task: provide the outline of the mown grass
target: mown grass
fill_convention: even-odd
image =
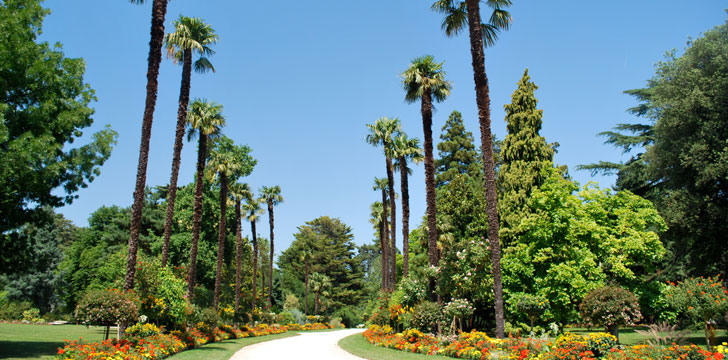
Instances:
[[[427,355],[410,353],[397,350],[380,347],[377,347],[368,342],[360,332],[346,337],[340,340],[337,344],[344,350],[354,355],[371,360],[420,360],[453,359],[448,357],[433,355]]]
[[[194,360],[198,359],[213,360],[228,360],[232,355],[243,347],[262,342],[267,341],[295,336],[298,336],[297,332],[290,331],[285,333],[256,337],[252,337],[230,340],[208,344],[202,347],[195,349],[181,352],[167,359],[173,360]]]
[[[22,324],[0,323],[0,359],[50,359],[57,353],[57,349],[64,346],[64,340],[75,340],[81,338],[88,341],[102,341],[104,338],[105,327],[92,326],[88,327],[81,325],[40,325]],[[115,330],[111,329],[112,336],[115,335]]]

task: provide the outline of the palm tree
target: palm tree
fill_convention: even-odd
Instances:
[[[318,316],[320,302],[320,295],[324,294],[325,295],[332,285],[331,279],[327,275],[316,272],[310,275],[311,290],[315,293],[314,310],[314,314]]]
[[[390,222],[391,230],[390,234],[391,238],[390,275],[389,284],[392,291],[396,283],[396,206],[394,192],[394,181],[392,159],[392,138],[401,132],[401,124],[398,118],[391,118],[383,117],[376,120],[375,124],[366,124],[370,132],[366,137],[366,141],[375,146],[382,145],[384,149],[387,178],[387,183],[390,201],[391,218]]]
[[[441,25],[447,36],[455,36],[467,26],[469,30],[470,47],[481,135],[481,148],[483,157],[487,214],[488,218],[488,236],[490,244],[493,268],[496,327],[496,334],[498,338],[504,338],[504,316],[500,261],[499,225],[493,154],[493,142],[491,129],[489,87],[484,60],[484,46],[493,46],[501,30],[508,30],[512,19],[510,13],[505,9],[512,4],[512,0],[489,0],[485,2],[493,11],[487,23],[482,23],[479,6],[481,0],[438,0],[431,6],[435,10],[446,15]]]
[[[253,253],[252,257],[253,261],[252,268],[253,268],[252,283],[252,305],[251,309],[255,309],[257,297],[257,283],[258,251],[258,245],[256,229],[255,225],[263,211],[260,206],[260,199],[255,199],[251,197],[246,202],[244,206],[247,215],[246,217],[251,225],[251,229],[253,245]]]
[[[218,308],[221,283],[222,266],[223,264],[226,229],[228,190],[228,183],[231,178],[235,182],[239,176],[239,170],[242,168],[240,162],[237,162],[233,152],[229,149],[234,146],[229,138],[223,137],[211,154],[207,168],[208,172],[208,176],[212,182],[219,176],[220,191],[219,195],[220,207],[220,214],[218,234],[218,242],[217,263],[213,304],[216,311]]]
[[[406,92],[405,102],[412,103],[420,99],[424,134],[424,157],[426,189],[428,232],[428,249],[430,266],[436,267],[439,263],[439,256],[437,246],[438,237],[436,223],[436,199],[434,173],[434,164],[432,134],[432,118],[433,100],[437,102],[443,101],[450,95],[451,83],[445,79],[445,73],[442,69],[442,63],[437,63],[431,55],[414,58],[409,67],[402,75],[403,87]],[[430,279],[430,297],[433,302],[436,298],[434,279]]]
[[[382,283],[382,290],[385,290],[387,287],[387,275],[388,262],[385,256],[386,254],[386,248],[382,245],[386,243],[385,242],[384,232],[385,234],[385,228],[384,224],[387,218],[383,214],[384,210],[384,206],[382,202],[376,201],[370,205],[371,212],[371,216],[369,222],[373,224],[375,229],[378,233],[379,238],[382,249],[381,263]]]
[[[267,205],[269,217],[270,237],[270,257],[269,261],[270,265],[269,270],[269,284],[268,305],[268,309],[272,304],[272,286],[274,251],[274,214],[273,207],[283,202],[283,198],[281,195],[281,187],[277,185],[270,187],[264,186],[260,189],[261,197]]]
[[[189,98],[191,78],[191,71],[193,67],[192,59],[194,54],[199,54],[199,58],[194,63],[194,70],[201,74],[211,69],[214,73],[214,68],[206,56],[214,55],[214,51],[208,46],[217,42],[218,38],[214,30],[200,19],[181,16],[174,22],[175,32],[165,35],[165,41],[168,53],[175,63],[182,62],[183,66],[173,154],[172,169],[167,198],[167,207],[164,231],[164,240],[162,250],[162,267],[166,266],[169,252],[169,243],[171,234],[178,177]]]
[[[400,172],[401,176],[402,210],[402,224],[403,246],[403,277],[408,277],[409,249],[409,205],[408,182],[408,175],[411,175],[411,170],[407,166],[407,158],[416,164],[423,160],[422,150],[419,146],[419,139],[415,138],[409,139],[406,134],[402,133],[395,138],[392,145],[393,151],[393,155],[395,159],[394,170]]]
[[[232,199],[234,203],[236,224],[236,272],[235,295],[235,313],[238,314],[239,312],[241,285],[242,255],[243,246],[242,235],[242,225],[241,204],[243,200],[252,198],[252,193],[248,184],[235,182],[229,185],[229,195]]]
[[[141,225],[142,212],[146,182],[146,176],[153,119],[158,89],[158,77],[161,60],[161,50],[164,34],[164,24],[168,0],[153,0],[152,8],[151,35],[148,60],[146,94],[145,107],[143,117],[138,165],[130,225],[130,237],[128,243],[128,252],[126,274],[124,282],[124,290],[132,290],[134,283],[134,279],[137,263],[137,254],[139,233]],[[143,4],[145,0],[129,0],[135,4]]]
[[[187,120],[189,128],[188,133],[188,140],[192,140],[196,135],[199,139],[198,144],[198,155],[196,172],[192,234],[192,243],[190,252],[190,256],[188,278],[188,298],[192,299],[194,295],[194,289],[196,277],[196,261],[198,249],[198,243],[200,235],[200,228],[202,213],[203,179],[205,170],[208,138],[217,136],[222,128],[225,124],[225,119],[222,113],[222,105],[204,100],[196,99],[190,106],[189,114]]]
[[[390,232],[388,220],[388,191],[387,193],[388,185],[388,180],[383,178],[378,178],[374,177],[374,185],[371,189],[375,191],[381,190],[382,200],[382,216],[381,223],[382,221],[383,234],[380,245],[382,250],[382,270],[383,290],[390,290],[391,281],[390,269],[391,263],[389,259],[392,256],[396,256],[396,253],[391,254],[391,249],[389,245]]]

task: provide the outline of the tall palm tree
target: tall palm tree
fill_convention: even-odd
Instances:
[[[382,200],[382,210],[381,227],[383,231],[380,240],[380,244],[382,252],[382,286],[385,291],[390,289],[391,281],[391,264],[390,257],[396,256],[396,253],[392,254],[389,244],[390,232],[388,220],[388,208],[389,204],[388,197],[388,180],[383,178],[376,178],[375,176],[373,190],[381,190]]]
[[[187,120],[189,129],[188,132],[188,141],[198,137],[198,155],[196,172],[192,234],[192,242],[191,246],[188,276],[188,298],[192,299],[194,295],[194,289],[196,277],[196,261],[198,249],[198,243],[200,235],[200,228],[202,213],[203,179],[205,171],[209,137],[216,137],[225,123],[225,119],[222,113],[222,105],[204,100],[197,99],[191,103]]]
[[[228,196],[228,183],[231,178],[235,182],[239,176],[239,172],[241,165],[235,158],[234,153],[228,148],[234,146],[229,138],[224,137],[227,141],[221,141],[211,153],[209,157],[209,162],[207,167],[208,175],[211,181],[215,181],[219,175],[220,194],[219,192],[220,210],[220,215],[218,233],[218,240],[217,263],[213,304],[216,311],[218,309],[221,281],[222,268],[224,255],[224,249],[226,233],[227,206]]]
[[[281,194],[281,189],[279,185],[268,187],[264,186],[260,189],[261,197],[267,205],[269,217],[270,237],[269,282],[268,307],[269,309],[272,304],[272,286],[274,249],[274,212],[273,207],[283,202],[284,200]]]
[[[409,253],[409,205],[408,182],[408,175],[411,175],[412,170],[408,168],[407,163],[408,159],[415,163],[420,163],[423,159],[422,149],[419,146],[419,139],[415,138],[409,139],[406,134],[402,133],[395,138],[392,145],[393,151],[393,155],[395,159],[394,170],[400,172],[401,178],[402,208],[402,224],[403,246],[403,277],[408,277]]]
[[[253,261],[252,267],[253,271],[252,280],[252,305],[251,309],[255,309],[257,297],[257,283],[258,253],[258,245],[256,227],[256,223],[263,212],[260,206],[260,199],[256,199],[252,198],[247,199],[246,203],[243,205],[247,215],[245,216],[251,225],[251,229],[253,245],[253,253],[252,257]]]
[[[508,30],[512,19],[510,13],[505,9],[513,4],[511,0],[488,0],[484,2],[493,10],[487,23],[482,23],[480,12],[480,0],[437,0],[431,8],[446,15],[441,25],[447,36],[455,36],[468,25],[474,79],[481,135],[481,148],[483,157],[487,214],[488,218],[488,236],[490,244],[493,268],[496,327],[496,336],[504,339],[504,316],[500,260],[499,224],[497,206],[497,200],[495,180],[495,166],[493,156],[493,142],[491,128],[489,88],[484,59],[484,47],[493,46],[501,30]]]
[[[251,199],[253,195],[248,184],[246,183],[233,182],[229,187],[230,198],[234,202],[236,225],[236,280],[234,292],[235,292],[235,313],[238,314],[239,310],[241,290],[242,250],[243,252],[242,229],[242,222],[241,205],[243,200]]]
[[[165,41],[169,56],[176,63],[182,62],[183,66],[174,145],[173,150],[172,169],[168,191],[166,216],[164,230],[164,240],[162,250],[162,267],[166,266],[169,252],[169,247],[176,196],[178,176],[185,128],[191,83],[191,73],[193,66],[192,58],[196,54],[200,56],[194,63],[194,70],[201,74],[211,69],[214,73],[214,68],[206,56],[212,56],[214,52],[209,45],[216,43],[218,38],[213,29],[198,18],[191,18],[180,15],[179,19],[174,22],[175,32],[165,35]]]
[[[424,134],[424,156],[428,229],[428,250],[430,266],[439,266],[439,256],[437,247],[436,202],[432,132],[432,117],[433,101],[438,102],[444,101],[450,95],[451,85],[445,78],[445,73],[442,69],[442,63],[437,63],[431,55],[414,58],[407,70],[402,73],[403,87],[406,93],[405,102],[412,103],[420,100]],[[430,297],[433,302],[436,298],[434,279],[430,279]]]
[[[390,289],[393,290],[396,283],[396,208],[394,186],[394,180],[392,159],[393,155],[392,148],[393,137],[402,132],[400,119],[383,117],[376,120],[375,124],[366,124],[370,132],[366,138],[367,142],[375,146],[382,145],[384,149],[386,169],[390,202],[390,210],[391,242],[390,246],[391,250],[390,263]]]
[[[139,233],[141,225],[142,212],[146,182],[146,176],[153,119],[158,89],[158,77],[161,60],[161,51],[164,34],[164,24],[168,0],[153,0],[148,61],[145,108],[143,116],[138,165],[130,225],[130,237],[128,243],[128,252],[126,273],[124,283],[124,290],[132,290],[134,283],[134,278],[137,265],[137,254]],[[143,4],[146,0],[129,0],[134,4]]]
[[[370,205],[371,212],[371,216],[369,222],[373,224],[375,229],[378,233],[379,238],[382,249],[381,262],[382,284],[382,290],[385,290],[387,287],[387,276],[388,262],[385,256],[386,252],[386,248],[381,244],[385,244],[385,239],[384,234],[385,232],[384,225],[386,218],[383,214],[384,206],[382,202],[376,201]]]

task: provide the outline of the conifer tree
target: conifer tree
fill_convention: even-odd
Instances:
[[[537,109],[537,100],[533,92],[538,88],[532,81],[526,69],[513,94],[511,103],[504,106],[506,112],[507,132],[501,151],[502,163],[498,178],[499,192],[499,209],[501,224],[501,238],[505,248],[513,240],[515,228],[524,216],[524,207],[533,189],[538,187],[544,182],[542,169],[553,166],[553,158],[557,144],[548,144],[543,136],[539,135],[542,125],[543,110]]]
[[[466,131],[463,121],[461,113],[455,109],[450,115],[442,130],[440,137],[441,141],[437,146],[440,158],[435,160],[435,183],[438,188],[450,182],[459,174],[467,174],[473,177],[482,177],[482,165],[479,161],[479,155],[476,149],[472,132]]]

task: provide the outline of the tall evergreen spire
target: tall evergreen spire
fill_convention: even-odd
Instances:
[[[441,142],[437,145],[439,156],[435,161],[435,168],[436,172],[435,179],[436,187],[440,187],[450,182],[459,174],[467,174],[474,177],[480,175],[482,171],[482,166],[479,161],[479,155],[476,150],[472,133],[465,130],[461,113],[455,109],[451,114],[442,129],[442,133],[440,136]]]
[[[516,233],[516,228],[525,214],[525,206],[533,189],[539,187],[543,181],[542,169],[553,166],[553,158],[557,144],[549,144],[539,133],[542,126],[543,110],[537,109],[537,100],[533,92],[538,88],[532,81],[526,69],[513,94],[511,103],[504,106],[506,114],[507,129],[508,133],[503,143],[501,154],[503,163],[498,175],[499,195],[500,233],[504,247],[511,243]]]

